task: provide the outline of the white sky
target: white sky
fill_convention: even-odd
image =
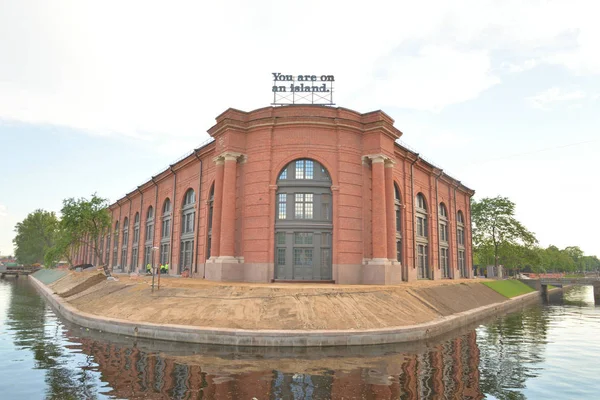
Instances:
[[[593,1],[305,1],[301,2],[269,1],[52,1],[0,0],[0,147],[4,161],[0,166],[0,254],[12,253],[13,225],[37,208],[59,211],[62,198],[88,196],[94,192],[114,200],[207,138],[206,131],[228,106],[248,111],[271,103],[271,73],[336,75],[334,100],[338,105],[364,112],[381,108],[396,120],[395,126],[404,132],[403,141],[477,191],[476,197],[502,195],[516,202],[518,218],[536,234],[542,245],[579,245],[586,254],[600,255],[598,201],[600,86],[599,6]]]

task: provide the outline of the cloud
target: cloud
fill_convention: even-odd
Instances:
[[[336,75],[335,103],[364,111],[391,106],[434,112],[478,97],[484,91],[501,83],[502,72],[518,73],[545,63],[559,64],[578,74],[600,74],[600,53],[595,49],[600,27],[594,19],[596,3],[572,2],[470,1],[372,2],[367,9],[348,2],[307,1],[299,10],[295,4],[268,1],[180,2],[165,7],[162,3],[147,1],[66,2],[61,5],[23,0],[0,8],[0,53],[6,62],[0,63],[0,119],[65,126],[96,135],[121,135],[153,144],[157,148],[171,141],[201,142],[216,116],[230,106],[248,110],[270,104],[270,72],[330,74]]]
[[[535,59],[528,59],[523,62],[518,64],[514,64],[509,62],[503,62],[500,66],[500,70],[504,70],[509,73],[519,73],[527,71],[533,69],[541,63]]]
[[[566,92],[557,87],[553,87],[528,98],[527,99],[531,106],[543,110],[547,110],[556,104],[565,104],[584,99],[586,95],[582,90],[578,90]],[[568,106],[572,107],[577,104],[571,104]]]
[[[385,106],[393,106],[411,109],[437,112],[450,105],[459,103],[476,98],[483,91],[500,82],[499,78],[492,75],[489,53],[482,51],[460,51],[447,46],[423,46],[416,55],[393,55],[386,57],[379,62],[382,66],[379,73],[383,79],[376,80],[362,97],[371,101],[375,100],[375,104]]]

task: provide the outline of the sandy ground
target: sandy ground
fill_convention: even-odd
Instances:
[[[481,280],[421,281],[391,286],[338,285],[324,284],[262,284],[213,282],[196,279],[161,277],[160,289],[151,290],[151,277],[143,276],[130,277],[125,275],[117,276],[118,281],[108,281],[98,272],[71,272],[67,276],[48,286],[76,308],[88,313],[133,321],[226,328],[265,329],[363,329],[412,325],[429,321],[455,313],[489,304],[505,301],[506,298],[481,284]]]

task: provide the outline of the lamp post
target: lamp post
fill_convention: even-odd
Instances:
[[[155,246],[152,249],[152,291],[154,290],[154,286],[155,268],[154,260],[155,256],[155,253],[159,248]]]

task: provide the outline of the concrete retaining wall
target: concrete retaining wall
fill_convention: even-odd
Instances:
[[[106,318],[79,311],[54,293],[40,281],[31,275],[31,281],[39,288],[41,293],[65,319],[78,325],[111,333],[144,338],[194,343],[242,346],[273,346],[277,347],[342,346],[381,344],[409,342],[430,339],[486,317],[515,310],[538,299],[539,293],[533,292],[498,303],[492,304],[438,319],[424,324],[380,329],[348,330],[255,330],[220,328],[209,328],[189,326],[132,322],[126,320]]]

